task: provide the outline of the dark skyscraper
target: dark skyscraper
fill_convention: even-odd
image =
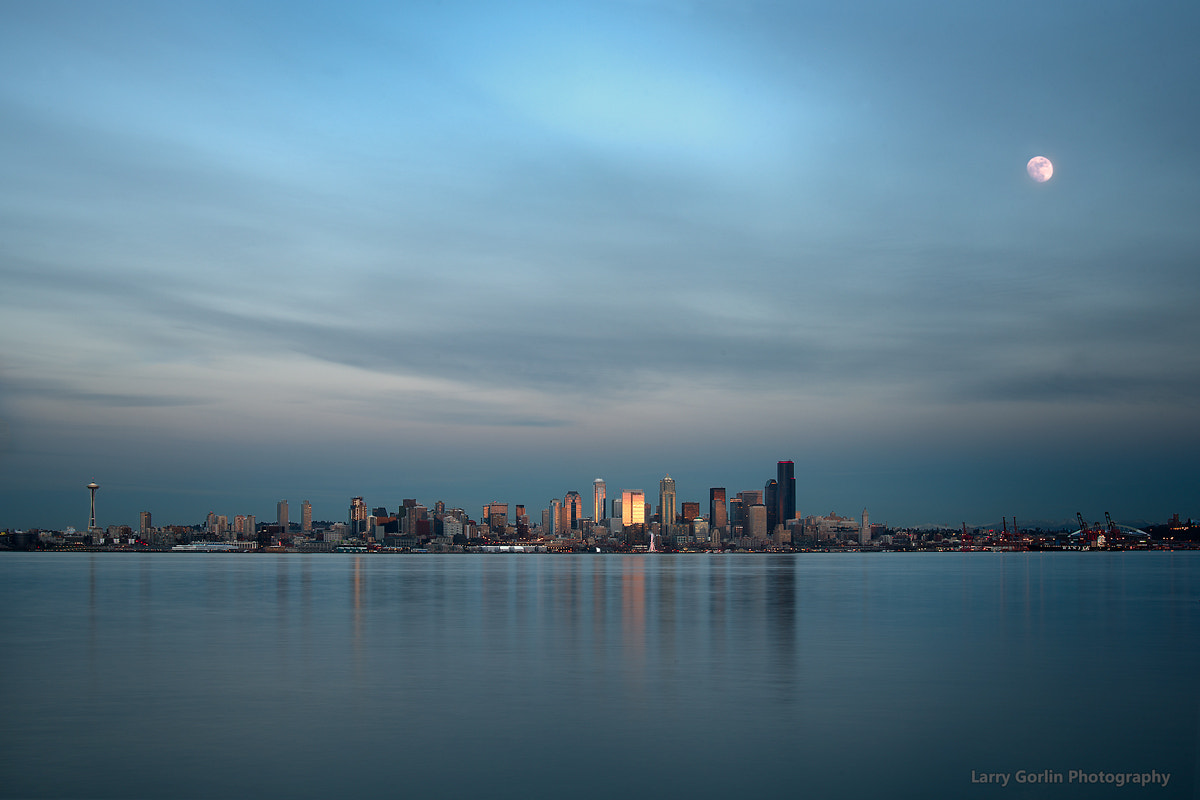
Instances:
[[[773,532],[776,526],[779,522],[779,515],[780,505],[778,501],[778,484],[776,479],[769,479],[764,487],[763,496],[763,502],[766,512],[766,530],[768,535]]]
[[[788,522],[796,517],[796,495],[794,471],[794,465],[792,461],[779,461],[777,465],[777,522],[786,526]]]
[[[710,531],[715,534],[726,530],[728,525],[728,508],[726,502],[726,491],[724,487],[710,489],[710,512],[709,521]]]

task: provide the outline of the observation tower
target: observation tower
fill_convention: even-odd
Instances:
[[[96,528],[96,517],[95,496],[99,486],[93,481],[86,486],[90,491],[91,498],[90,511],[90,515],[88,529],[90,531]]]

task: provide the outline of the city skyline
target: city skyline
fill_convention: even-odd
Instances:
[[[677,0],[413,4],[248,2],[84,4],[51,1],[8,8],[1,28],[0,299],[8,344],[0,360],[0,524],[19,528],[80,526],[80,487],[95,478],[99,518],[199,520],[212,510],[278,518],[270,502],[310,500],[315,519],[343,516],[347,498],[440,498],[473,509],[499,496],[534,508],[573,489],[586,497],[594,477],[649,493],[669,473],[681,499],[705,504],[709,487],[770,492],[771,463],[791,457],[801,513],[858,512],[897,525],[984,523],[1015,514],[1023,519],[1199,517],[1200,321],[1200,158],[1194,42],[1200,7],[1064,2],[983,7],[870,0],[845,6]],[[1054,168],[1026,171],[1039,155]]]

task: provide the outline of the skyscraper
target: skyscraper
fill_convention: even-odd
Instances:
[[[277,523],[282,529],[284,537],[288,530],[289,520],[288,501],[280,499],[277,503]]]
[[[871,539],[871,534],[868,510],[864,507],[860,530],[860,544],[865,545],[869,544]]]
[[[149,533],[152,526],[152,519],[151,512],[147,511],[144,511],[139,513],[139,534],[144,539]]]
[[[659,499],[660,523],[664,526],[673,525],[676,520],[676,492],[675,483],[668,473],[659,483]]]
[[[561,501],[557,499],[552,499],[550,506],[550,528],[549,533],[553,536],[562,536],[561,523]]]
[[[306,500],[302,504],[302,520],[301,527],[302,531],[306,533],[311,532],[312,528],[312,507],[310,502]]]
[[[796,489],[794,473],[794,465],[792,461],[778,461],[777,466],[777,520],[779,524],[787,525],[789,521],[796,518]]]
[[[568,491],[564,498],[564,505],[566,509],[566,520],[569,525],[569,529],[574,530],[579,530],[579,522],[582,518],[582,499],[580,494],[576,491]]]
[[[766,511],[766,529],[768,533],[772,533],[779,522],[778,515],[779,511],[778,494],[778,483],[776,479],[769,479],[764,487],[763,494],[763,501]]]
[[[709,526],[712,534],[715,538],[728,529],[728,508],[726,502],[726,490],[723,486],[718,488],[710,488],[710,499]]]
[[[644,492],[639,490],[623,490],[622,495],[622,522],[625,526],[645,524],[645,501]]]
[[[356,535],[365,531],[368,510],[362,497],[353,497],[349,509],[349,528],[352,536]]]
[[[606,485],[604,479],[598,478],[594,482],[594,521],[598,523],[607,516],[606,511]]]

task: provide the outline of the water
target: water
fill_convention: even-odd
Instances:
[[[5,735],[0,747],[0,797],[167,798],[183,797],[710,798],[747,797],[1196,797],[1200,722],[1200,553],[822,554],[790,556],[252,555],[192,554],[5,554],[0,557],[0,699]],[[1070,770],[1172,774],[1167,788],[1065,783]],[[972,775],[1020,771],[1062,773],[1062,785],[973,784]]]

